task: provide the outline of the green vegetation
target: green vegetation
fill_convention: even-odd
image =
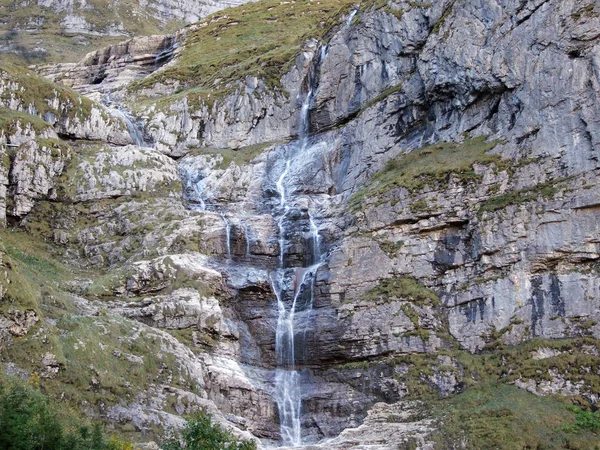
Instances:
[[[79,62],[88,52],[121,42],[132,36],[143,36],[173,32],[182,27],[183,23],[177,20],[172,20],[165,24],[161,23],[147,7],[141,7],[138,2],[130,0],[120,0],[113,2],[102,0],[93,0],[68,9],[73,13],[83,17],[89,24],[91,30],[95,33],[82,35],[67,33],[61,24],[68,11],[53,12],[51,8],[31,1],[18,4],[10,0],[0,0],[0,13],[3,17],[3,22],[0,26],[0,43],[11,47],[15,52],[0,54],[0,62],[12,62],[20,64],[37,64],[47,62]],[[102,34],[122,27],[123,34],[116,36],[102,36]]]
[[[425,198],[422,198],[409,204],[409,208],[413,213],[428,212],[430,211],[430,208]]]
[[[282,75],[288,71],[298,52],[309,38],[323,39],[332,28],[339,23],[340,15],[348,12],[356,2],[352,0],[329,0],[283,3],[278,0],[267,0],[224,10],[199,21],[199,29],[189,34],[180,58],[174,65],[133,85],[132,90],[137,91],[161,82],[178,81],[186,88],[190,88],[188,99],[193,100],[192,96],[200,97],[205,101],[211,101],[236,89],[240,80],[252,75],[263,79],[269,87],[276,88]]]
[[[486,137],[466,138],[462,143],[447,142],[425,147],[400,156],[387,162],[386,166],[372,177],[368,186],[355,194],[350,200],[350,207],[354,210],[358,210],[366,197],[375,197],[384,194],[394,187],[403,187],[412,192],[420,190],[428,186],[436,186],[448,182],[451,175],[466,181],[479,179],[473,168],[473,164],[501,164],[502,160],[499,155],[487,153],[500,142],[496,141],[488,142]]]
[[[43,385],[49,392],[61,393],[62,397],[76,405],[85,400],[94,406],[102,403],[106,405],[114,404],[127,399],[133,400],[140,391],[145,391],[152,383],[163,382],[172,377],[174,383],[192,391],[196,390],[186,371],[180,371],[180,367],[173,354],[167,351],[169,345],[164,337],[148,328],[129,320],[108,315],[96,317],[86,317],[72,316],[61,319],[56,325],[61,331],[59,341],[64,357],[64,365],[57,380],[44,380]]]
[[[39,378],[31,377],[29,386],[20,380],[7,378],[0,374],[0,448],[7,450],[133,450],[133,445],[115,438],[107,438],[106,434],[99,424],[92,425],[84,421],[73,412],[54,402],[34,387]]]
[[[378,300],[389,301],[389,299],[409,299],[416,304],[424,304],[429,303],[436,305],[440,302],[437,295],[413,278],[407,277],[393,277],[380,280],[377,286],[362,295],[360,299],[364,301],[376,301]]]
[[[440,424],[432,437],[438,449],[455,448],[456,443],[469,450],[492,449],[510,450],[531,449],[589,449],[600,448],[597,434],[600,430],[600,413],[588,410],[589,403],[581,397],[570,399],[559,396],[537,396],[509,384],[518,379],[533,379],[538,381],[550,379],[548,369],[553,369],[574,383],[582,379],[591,393],[598,392],[599,369],[600,357],[594,356],[600,347],[600,343],[593,339],[574,339],[570,340],[533,340],[515,347],[506,347],[494,352],[471,354],[465,351],[448,349],[441,351],[441,356],[453,358],[457,365],[443,365],[447,361],[434,354],[408,354],[376,361],[359,361],[338,366],[337,370],[373,370],[380,372],[396,367],[394,378],[408,389],[408,398],[424,401],[424,417],[434,418]],[[434,379],[445,375],[457,377],[460,392],[442,400]],[[544,359],[533,359],[533,352],[541,348],[552,348],[563,353]],[[580,406],[573,406],[573,401],[578,402]]]
[[[567,409],[575,414],[576,420],[577,422],[565,425],[562,430],[574,433],[581,431],[590,431],[595,433],[600,432],[600,411],[591,411],[580,408],[581,407],[572,406]]]
[[[385,13],[393,15],[399,20],[403,17],[404,11],[401,7],[397,9],[389,4],[387,0],[369,0],[361,2],[361,9],[365,11],[374,10],[383,10]],[[411,7],[428,7],[432,5],[422,6],[416,2],[408,2]],[[356,19],[360,21],[360,18]]]
[[[53,130],[51,125],[40,118],[36,116],[25,113],[12,110],[4,107],[0,107],[0,130],[3,130],[7,134],[12,134],[15,130],[17,123],[23,129],[28,123],[36,133],[40,133],[49,129]]]
[[[438,372],[443,371],[454,372],[462,388],[466,389],[482,385],[504,383],[511,384],[518,380],[526,381],[545,382],[553,379],[551,372],[574,384],[583,382],[583,391],[600,392],[600,356],[594,356],[600,352],[600,341],[590,338],[573,339],[549,340],[533,339],[516,346],[501,346],[473,354],[452,345],[451,339],[447,339],[445,348],[437,354],[408,354],[371,361],[359,361],[339,366],[338,369],[356,368],[365,369],[381,365],[393,367],[406,364],[409,370],[400,372],[394,376],[401,382],[407,385],[409,398],[426,398],[435,399],[439,397],[436,386],[427,378]],[[554,356],[538,359],[533,357],[540,348],[555,350]],[[414,310],[410,304],[401,309],[413,323],[418,324],[418,318],[410,309]],[[440,365],[439,355],[452,358],[457,367]],[[582,397],[575,397],[574,400],[585,406],[589,402]],[[489,339],[493,340],[497,337],[492,335]],[[519,325],[516,320],[513,325]]]
[[[527,449],[599,449],[598,438],[590,432],[578,429],[579,433],[565,431],[564,427],[573,421],[573,414],[560,399],[551,397],[539,397],[512,386],[501,384],[484,384],[449,399],[436,402],[431,405],[434,412],[441,420],[441,427],[432,437],[437,444],[435,448],[455,448],[455,443],[460,442],[463,448],[469,450],[492,449],[508,450]]]
[[[14,230],[2,229],[0,233],[0,253],[3,264],[0,271],[0,288],[4,293],[4,298],[0,300],[0,312],[13,308],[28,309],[37,309],[40,299],[50,296],[57,302],[61,301],[60,284],[70,279],[71,273],[68,269],[58,262],[45,245],[23,232]]]
[[[256,443],[252,441],[242,440],[235,437],[228,431],[223,429],[217,424],[212,423],[210,415],[204,412],[198,412],[189,418],[179,438],[172,438],[163,443],[160,448],[164,450],[256,450]]]
[[[487,380],[491,382],[513,382],[520,379],[524,380],[545,381],[551,380],[550,370],[556,371],[560,376],[574,384],[583,381],[586,387],[594,392],[600,390],[600,377],[595,374],[600,373],[600,357],[594,356],[594,352],[600,350],[600,342],[590,338],[568,339],[550,341],[535,339],[516,346],[498,346],[476,355],[463,352],[455,353],[457,360],[465,369],[465,385],[471,385],[476,384],[475,380]],[[557,351],[556,356],[540,359],[534,359],[531,354],[540,348],[547,348]],[[491,336],[492,342],[495,336]]]
[[[540,196],[544,199],[551,199],[561,190],[556,186],[565,180],[565,178],[561,178],[520,190],[515,191],[511,191],[489,199],[480,205],[479,212],[480,215],[486,212],[492,212],[503,209],[510,205],[514,205],[537,200]]]

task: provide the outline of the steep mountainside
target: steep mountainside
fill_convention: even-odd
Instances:
[[[66,0],[27,0],[23,2],[15,2],[11,0],[1,0],[0,6],[0,55],[13,55],[30,63],[43,61],[52,62],[76,62],[90,50],[121,41],[127,37],[161,34],[175,31],[183,25],[195,22],[201,18],[220,10],[242,4],[253,0],[164,0],[136,1],[120,0],[112,2],[104,0]]]
[[[26,378],[37,372],[44,390],[140,441],[156,439],[167,426],[182,424],[181,416],[201,406],[237,433],[260,439],[261,445],[333,449],[594,448],[600,385],[600,102],[600,8],[593,0],[440,0],[435,2],[323,0],[309,2],[264,0],[214,14],[172,35],[138,38],[91,53],[77,65],[38,67],[52,82],[15,66],[2,67],[0,126],[0,206],[7,229],[2,232],[0,284],[0,357],[6,371]]]

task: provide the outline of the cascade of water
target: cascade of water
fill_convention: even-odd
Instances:
[[[349,26],[357,13],[359,9],[357,6],[356,8],[352,10],[348,17],[346,21],[346,25]]]
[[[328,51],[328,45],[323,45],[321,48],[320,57],[319,61],[322,62],[326,56]]]
[[[106,105],[109,113],[115,117],[119,118],[125,123],[128,129],[130,136],[137,146],[144,147],[147,145],[143,139],[142,133],[136,124],[132,116],[128,112],[123,110],[116,107],[109,101]]]
[[[199,203],[199,207],[195,209],[203,210],[206,210],[206,206],[205,202],[202,197],[202,189],[200,184],[201,180],[198,180],[198,181],[192,184],[195,195],[195,200]]]
[[[320,237],[318,228],[311,214],[309,212],[309,220],[310,228],[312,239],[312,248],[311,263],[312,265],[320,263],[321,256],[320,249]]]
[[[311,71],[308,76],[307,92],[302,101],[298,128],[299,132],[298,140],[287,156],[283,170],[276,183],[276,188],[279,195],[279,214],[278,221],[280,250],[279,255],[279,267],[271,281],[277,302],[278,316],[276,331],[276,351],[277,367],[275,375],[275,399],[278,406],[281,440],[284,445],[301,446],[301,410],[302,406],[301,375],[295,365],[302,354],[310,321],[314,297],[316,274],[322,262],[319,231],[313,216],[309,213],[309,237],[306,241],[309,251],[303,267],[287,268],[285,259],[287,226],[292,226],[287,216],[294,207],[293,189],[289,189],[289,176],[294,163],[300,163],[307,149],[310,129],[309,113],[315,90],[315,77]],[[322,47],[318,62],[322,61],[326,54]],[[290,297],[287,293],[291,288],[293,293]]]
[[[153,65],[153,69],[154,71],[158,69],[160,64],[166,62],[171,58],[173,50],[174,50],[176,45],[174,42],[174,35],[166,35],[163,40],[162,47],[160,51],[155,55]]]

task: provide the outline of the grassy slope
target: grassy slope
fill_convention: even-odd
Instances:
[[[357,1],[350,0],[293,1],[289,3],[276,0],[265,0],[224,10],[199,22],[200,28],[189,36],[179,60],[171,67],[141,81],[131,88],[135,90],[150,87],[156,83],[174,80],[181,81],[186,88],[193,88],[192,92],[204,97],[219,95],[229,92],[236,87],[236,82],[248,76],[259,76],[271,87],[277,86],[279,80],[289,69],[290,65],[307,39],[312,38],[323,39],[332,27],[340,23],[340,16],[348,12]]]
[[[600,442],[594,431],[595,425],[580,428],[572,425],[580,423],[575,413],[568,409],[564,400],[557,397],[539,397],[512,386],[501,384],[486,384],[468,390],[460,395],[431,404],[437,416],[442,419],[442,426],[433,436],[433,440],[437,442],[436,448],[440,449],[461,448],[467,450],[493,449],[504,450],[539,449],[598,449]],[[600,426],[600,420],[595,418],[596,423]]]
[[[451,174],[465,180],[480,178],[475,174],[473,164],[501,164],[501,159],[500,155],[487,153],[499,143],[496,141],[488,142],[486,137],[466,138],[462,143],[444,142],[418,149],[388,161],[385,167],[372,176],[367,186],[352,197],[349,203],[353,209],[359,209],[365,198],[380,196],[395,187],[404,187],[411,191],[419,191],[428,185],[433,187],[441,183],[446,182]]]
[[[43,243],[24,232],[8,229],[0,229],[0,252],[3,263],[0,267],[0,284],[8,290],[0,300],[0,316],[11,310],[35,310],[40,320],[24,337],[12,337],[10,342],[0,342],[0,365],[12,363],[32,376],[44,393],[76,409],[83,408],[97,412],[98,408],[135,400],[139,392],[146,392],[152,384],[168,383],[194,393],[195,386],[169,349],[170,345],[161,335],[136,322],[102,312],[97,316],[80,316],[69,292],[78,284],[78,279],[97,277],[97,273],[79,270],[60,261],[50,245]],[[41,359],[49,352],[61,366],[56,376],[47,376]],[[116,426],[119,433],[130,433],[134,431],[130,424],[121,424]]]

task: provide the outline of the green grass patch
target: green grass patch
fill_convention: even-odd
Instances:
[[[93,105],[92,101],[80,95],[73,90],[57,84],[38,76],[28,69],[9,63],[3,63],[0,67],[0,75],[3,79],[17,84],[20,88],[12,90],[7,90],[2,94],[1,101],[8,101],[14,96],[20,100],[20,106],[24,109],[35,108],[35,114],[41,116],[48,112],[55,114],[57,118],[64,117],[84,119],[89,117]],[[62,109],[58,110],[49,105],[49,102],[56,98],[60,101]]]
[[[582,430],[575,433],[566,432],[563,428],[574,420],[574,413],[567,409],[565,402],[554,397],[539,397],[510,385],[492,383],[475,387],[449,399],[437,402],[431,407],[441,421],[441,427],[431,436],[436,443],[435,448],[455,448],[455,444],[461,442],[461,448],[469,450],[492,449],[512,450],[531,449],[598,449],[598,438],[590,432]]]
[[[563,430],[568,432],[575,433],[582,431],[590,431],[596,433],[600,432],[600,411],[594,411],[586,410],[575,406],[573,406],[568,409],[575,414],[575,422],[568,424],[563,427]]]
[[[590,3],[578,9],[571,14],[571,18],[575,21],[579,21],[583,18],[590,18],[597,17],[599,14],[595,10],[594,3]]]
[[[215,166],[215,168],[223,170],[228,168],[232,163],[240,167],[246,165],[261,154],[262,154],[264,150],[279,143],[273,142],[267,142],[235,149],[228,149],[206,148],[199,149],[195,151],[190,152],[189,155],[209,155],[221,159]]]
[[[0,283],[5,296],[0,303],[0,311],[14,308],[21,309],[37,309],[40,303],[48,296],[52,296],[58,303],[63,297],[60,290],[61,284],[72,276],[72,272],[57,260],[47,246],[21,231],[6,229],[1,229],[0,234],[0,250],[3,264],[0,268],[0,276]]]
[[[68,11],[53,12],[52,8],[33,3],[28,4],[26,8],[10,0],[0,0],[0,12],[3,17],[3,22],[0,26],[0,42],[11,45],[15,52],[0,54],[0,61],[8,61],[23,64],[38,64],[48,62],[78,62],[91,51],[121,42],[132,36],[145,36],[175,32],[184,25],[181,21],[174,19],[162,24],[151,8],[143,7],[137,2],[132,0],[120,0],[116,2],[109,2],[105,0],[92,0],[83,4],[75,5],[70,12],[83,17],[89,24],[90,29],[99,35],[72,33],[67,33],[61,24]],[[99,34],[108,32],[110,27],[119,29],[122,23],[124,35],[116,36],[103,36]],[[35,20],[35,26],[30,24]]]
[[[352,210],[359,210],[366,197],[377,197],[396,187],[403,187],[412,192],[421,190],[427,186],[435,187],[448,182],[451,175],[466,181],[475,180],[480,178],[473,169],[473,164],[500,164],[502,160],[499,155],[487,153],[500,143],[496,141],[489,141],[484,136],[466,139],[461,143],[447,142],[421,148],[388,161],[383,169],[373,175],[367,186],[352,196],[349,203]]]
[[[61,397],[75,408],[86,403],[95,406],[102,404],[116,404],[123,401],[134,401],[138,393],[145,392],[152,384],[171,383],[194,393],[195,387],[188,374],[179,364],[174,354],[169,351],[171,344],[158,332],[129,320],[115,316],[101,315],[97,317],[70,316],[62,319],[56,324],[60,332],[58,338],[64,361],[59,374],[55,379],[42,380],[42,387],[54,397]]]
[[[5,133],[9,135],[14,133],[18,124],[22,129],[28,124],[30,124],[33,130],[38,134],[49,129],[53,130],[51,125],[40,118],[39,117],[22,112],[15,111],[4,107],[0,107],[0,130],[4,130]]]
[[[385,240],[383,241],[378,241],[378,244],[381,250],[385,253],[391,258],[395,258],[397,256],[398,252],[404,245],[404,241],[393,242],[391,241]]]

